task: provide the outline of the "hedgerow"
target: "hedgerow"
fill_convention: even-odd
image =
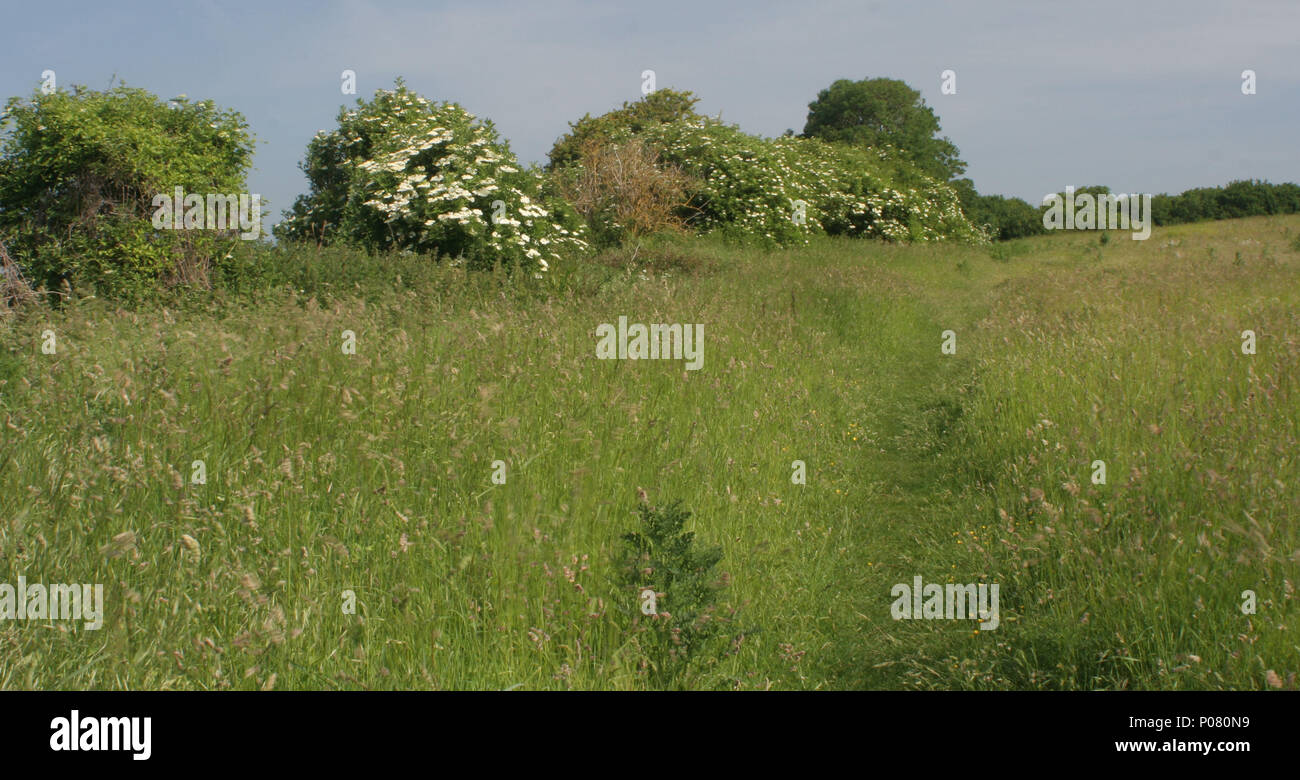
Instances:
[[[955,190],[925,175],[889,149],[870,150],[787,136],[770,140],[742,132],[738,127],[703,117],[648,124],[636,131],[617,127],[609,133],[615,144],[636,137],[656,151],[661,161],[686,175],[692,181],[689,202],[681,209],[687,225],[701,233],[717,232],[740,239],[776,245],[800,244],[819,234],[871,237],[897,241],[923,241],[949,239],[983,241],[986,237],[963,216]],[[580,158],[571,165],[583,166]]]

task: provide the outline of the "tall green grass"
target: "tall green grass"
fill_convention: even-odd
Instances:
[[[11,688],[643,688],[664,685],[638,629],[647,620],[615,571],[625,533],[636,529],[638,504],[682,501],[699,545],[721,547],[723,636],[673,675],[669,688],[983,687],[1263,687],[1296,671],[1295,582],[1300,258],[1289,242],[1300,221],[1289,216],[1159,230],[1146,243],[1073,235],[1029,239],[998,258],[981,248],[830,241],[770,254],[695,241],[559,267],[545,280],[468,272],[422,259],[281,250],[253,289],[125,310],[95,298],[23,313],[0,324],[0,582],[104,582],[105,627],[87,632],[78,621],[0,622],[0,686]],[[935,582],[1000,582],[1002,626],[979,633],[971,622],[891,620],[890,586],[918,575]],[[704,369],[686,372],[682,361],[597,361],[596,325],[628,321],[704,324]],[[1258,355],[1240,354],[1240,330],[1259,333]],[[1106,460],[1108,484],[1092,486],[1089,463]],[[957,355],[940,354],[940,331],[957,332]],[[1245,588],[1258,592],[1258,614],[1238,609]],[[207,484],[190,484],[192,460],[206,462]],[[793,460],[807,463],[807,485],[791,484]],[[44,329],[57,335],[57,354],[41,354]],[[356,355],[342,353],[343,330],[356,332]],[[491,482],[496,460],[506,462],[506,484]],[[357,594],[356,615],[342,612],[346,590]]]

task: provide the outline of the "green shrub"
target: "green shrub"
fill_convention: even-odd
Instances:
[[[9,100],[0,123],[0,235],[16,261],[32,281],[54,289],[64,281],[110,293],[145,295],[166,283],[208,283],[208,273],[230,255],[237,240],[232,231],[157,230],[152,223],[155,195],[171,195],[177,187],[194,194],[244,194],[254,142],[240,113],[218,109],[211,101],[189,102],[182,96],[166,103],[146,91],[121,85],[102,92],[81,87]]]
[[[979,195],[970,179],[958,179],[949,183],[957,191],[963,212],[971,223],[986,233],[991,240],[1003,241],[1046,233],[1043,226],[1041,210],[1022,199],[997,195]]]
[[[658,124],[680,120],[697,121],[703,117],[693,110],[699,99],[690,92],[665,88],[656,90],[635,103],[624,102],[622,108],[594,118],[589,113],[575,123],[570,123],[571,131],[557,140],[549,154],[549,168],[559,168],[579,162],[585,150],[593,143],[598,148],[613,140],[620,139]]]
[[[655,615],[645,615],[639,607],[632,624],[652,665],[652,677],[660,687],[680,680],[711,640],[719,636],[726,619],[718,614],[717,596],[722,587],[719,574],[713,570],[723,557],[720,547],[700,548],[695,547],[695,533],[682,530],[691,513],[680,508],[680,500],[661,508],[639,504],[640,530],[624,534],[623,582],[632,597],[647,590],[656,593]]]
[[[956,193],[892,147],[867,148],[787,135],[773,140],[748,134],[736,127],[698,114],[692,109],[697,99],[690,93],[662,89],[637,102],[596,118],[587,116],[572,125],[572,132],[558,140],[551,152],[551,177],[563,183],[592,174],[585,156],[593,151],[627,147],[634,138],[653,154],[658,170],[670,178],[685,176],[687,200],[675,210],[686,226],[700,233],[716,233],[735,240],[774,246],[804,243],[817,234],[873,237],[899,241],[954,239],[984,241],[984,235],[963,216]],[[617,192],[605,212],[639,211]],[[620,220],[607,218],[596,223],[598,230]]]
[[[956,194],[950,187],[923,174],[887,149],[870,150],[794,137],[768,139],[746,134],[735,126],[704,118],[697,122],[679,121],[651,126],[639,135],[659,151],[660,157],[696,180],[686,212],[686,223],[700,232],[718,232],[737,238],[778,245],[807,242],[812,235],[822,234],[873,237],[899,241],[952,239],[981,240],[981,236],[962,215]],[[797,218],[801,205],[803,220]]]
[[[303,168],[309,179],[312,191],[298,199],[276,231],[284,240],[349,245],[376,251],[400,249],[463,258],[471,268],[491,268],[495,264],[542,271],[565,250],[582,251],[586,246],[582,221],[569,205],[549,195],[537,170],[523,169],[489,120],[481,122],[455,103],[434,103],[410,91],[399,79],[396,90],[379,90],[368,104],[359,100],[357,109],[340,111],[337,130],[319,133],[309,144]]]

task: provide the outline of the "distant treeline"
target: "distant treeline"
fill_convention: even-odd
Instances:
[[[1265,181],[1239,180],[1224,186],[1191,189],[1178,195],[1157,194],[1152,197],[1151,208],[1154,222],[1157,226],[1264,215],[1300,213],[1300,185],[1292,183],[1274,184]],[[991,237],[995,240],[1006,240],[1045,233],[1042,215],[1047,207],[1028,203],[1022,199],[993,195],[979,195],[969,178],[950,182],[957,189],[964,213],[973,224],[989,226]],[[1106,186],[1083,187],[1077,191],[1098,194],[1111,192]]]

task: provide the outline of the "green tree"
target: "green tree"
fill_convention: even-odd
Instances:
[[[10,98],[0,119],[0,237],[29,277],[52,288],[64,281],[96,288],[103,292],[146,294],[168,281],[208,283],[210,273],[244,252],[230,232],[157,230],[152,223],[155,196],[172,194],[177,186],[189,194],[243,194],[255,143],[241,114],[217,108],[210,100],[190,103],[184,96],[165,102],[147,91],[121,85],[99,92],[79,86],[49,94],[35,93],[28,99]]]
[[[919,92],[900,80],[877,78],[858,81],[840,79],[819,93],[811,104],[802,136],[819,138],[826,141],[866,147],[893,146],[925,172],[941,181],[947,181],[962,175],[967,165],[958,158],[958,148],[945,137],[940,137],[940,122]]]

